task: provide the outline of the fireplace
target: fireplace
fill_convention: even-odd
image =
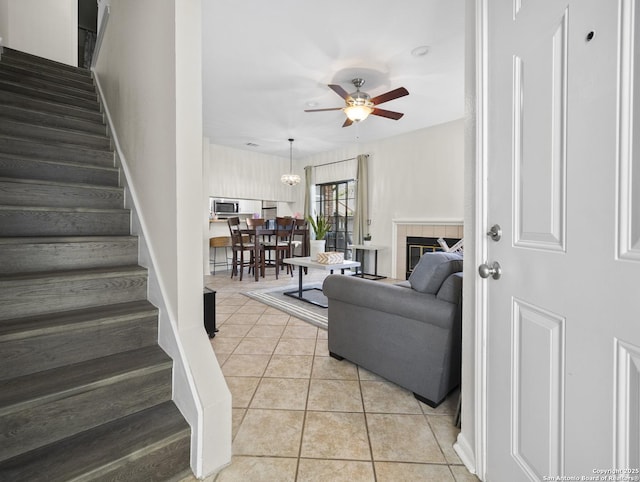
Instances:
[[[410,219],[394,219],[392,222],[392,276],[396,279],[405,279],[408,271],[407,256],[407,238],[412,237],[433,238],[433,244],[437,244],[437,239],[441,237],[448,240],[459,239],[464,237],[464,227],[462,221],[454,220]],[[452,247],[454,243],[447,242]]]
[[[443,249],[436,237],[429,237],[407,236],[406,239],[406,279],[408,279],[411,273],[423,254],[427,252],[443,251]],[[449,247],[454,245],[461,239],[459,238],[442,237]]]

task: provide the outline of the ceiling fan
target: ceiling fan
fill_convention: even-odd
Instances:
[[[396,120],[400,119],[405,114],[377,108],[377,105],[408,95],[409,93],[406,88],[401,87],[372,98],[365,92],[359,91],[366,81],[360,78],[356,78],[351,81],[356,88],[355,92],[349,93],[339,85],[327,85],[331,89],[345,100],[346,105],[343,107],[305,110],[305,112],[314,112],[340,110],[344,111],[347,117],[342,127],[350,126],[354,122],[358,122],[364,120],[371,114]]]

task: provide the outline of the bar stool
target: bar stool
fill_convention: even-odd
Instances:
[[[212,257],[210,257],[210,266],[213,266],[213,273],[215,276],[216,270],[216,266],[225,266],[225,270],[229,270],[229,261],[228,248],[231,247],[231,238],[228,236],[219,236],[210,238],[210,248],[213,248]],[[217,256],[218,251],[222,248],[224,249],[224,261],[218,261]]]

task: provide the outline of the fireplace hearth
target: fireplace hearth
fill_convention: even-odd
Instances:
[[[440,238],[432,237],[428,237],[406,236],[406,278],[407,280],[415,267],[424,253],[429,252],[444,251],[438,240]],[[449,247],[456,244],[461,239],[459,238],[442,237]]]

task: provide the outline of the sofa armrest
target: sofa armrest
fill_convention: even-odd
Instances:
[[[332,299],[357,306],[362,306],[366,308],[428,323],[444,328],[450,328],[452,323],[452,310],[456,310],[456,306],[449,302],[437,299],[435,295],[422,293],[405,287],[351,276],[337,275],[328,275],[323,284],[323,291],[329,300],[329,306]]]

